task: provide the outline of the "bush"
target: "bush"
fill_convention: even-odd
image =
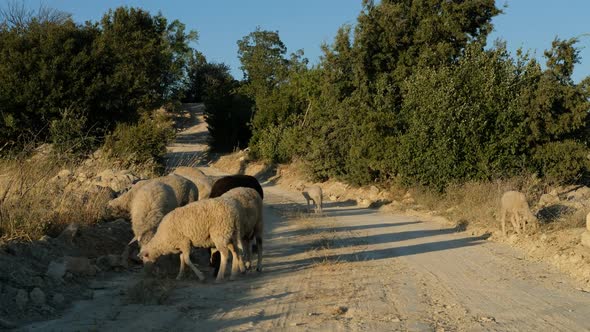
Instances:
[[[117,122],[135,123],[142,113],[156,109],[169,100],[176,99],[189,51],[188,43],[195,37],[194,33],[185,33],[183,25],[176,21],[170,22],[160,15],[153,15],[141,9],[121,7],[105,14],[99,23],[77,24],[69,17],[57,20],[32,19],[24,25],[15,26],[2,21],[5,17],[0,17],[0,129],[0,143],[8,142],[7,146],[19,148],[33,137],[42,142],[54,141],[59,145],[82,135],[94,136],[99,139],[115,128]],[[77,133],[62,135],[64,128],[72,124]]]
[[[536,167],[544,178],[548,181],[555,184],[568,184],[578,182],[584,174],[588,172],[589,166],[589,162],[588,158],[589,150],[585,145],[573,140],[566,140],[561,142],[551,142],[543,145],[536,149],[533,158]]]
[[[87,118],[82,114],[71,108],[67,108],[61,111],[61,118],[57,119],[51,121],[49,129],[51,141],[53,144],[53,151],[60,156],[78,156],[82,153],[90,151],[97,139],[89,134],[86,130]]]
[[[164,171],[165,164],[166,146],[175,137],[175,131],[171,121],[165,116],[156,112],[151,117],[147,116],[143,116],[139,123],[133,125],[125,124],[119,124],[113,132],[105,139],[104,149],[108,158],[118,161],[124,167],[146,169],[156,174],[160,174]]]

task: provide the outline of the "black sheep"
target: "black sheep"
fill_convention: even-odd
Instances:
[[[263,190],[260,184],[256,178],[252,176],[236,174],[237,175],[232,175],[226,176],[217,180],[213,185],[211,191],[210,198],[218,197],[222,195],[226,192],[232,189],[239,187],[245,187],[255,189],[260,195],[263,199]]]

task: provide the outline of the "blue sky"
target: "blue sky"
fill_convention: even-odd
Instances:
[[[354,24],[361,7],[361,0],[310,0],[288,1],[266,0],[172,0],[165,1],[147,0],[102,0],[98,1],[62,0],[42,0],[45,5],[72,13],[75,21],[98,20],[108,9],[124,5],[141,7],[155,13],[161,11],[168,19],[177,19],[186,24],[188,29],[197,30],[200,36],[195,47],[205,54],[209,61],[224,62],[230,66],[235,77],[242,78],[237,57],[237,40],[251,32],[258,26],[268,30],[278,30],[281,38],[290,52],[303,48],[306,55],[312,63],[316,63],[320,55],[320,46],[322,42],[331,42],[339,26],[345,23]],[[494,19],[495,31],[489,38],[490,43],[497,38],[506,39],[509,50],[513,51],[520,47],[531,50],[538,58],[542,58],[543,50],[550,47],[552,40],[557,36],[566,40],[590,32],[590,0],[496,0],[497,5],[501,7],[506,4],[505,13]],[[582,62],[575,70],[574,79],[577,81],[590,74],[590,36],[580,38]],[[28,7],[38,7],[39,1],[27,0]]]

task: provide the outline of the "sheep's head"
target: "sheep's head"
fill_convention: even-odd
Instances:
[[[155,263],[155,262],[160,255],[156,252],[154,250],[150,250],[146,248],[143,248],[138,255],[138,257],[142,260],[144,264],[149,263]]]

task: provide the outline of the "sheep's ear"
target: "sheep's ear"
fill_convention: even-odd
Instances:
[[[135,237],[127,244],[130,245],[136,241],[139,241],[139,238]]]

